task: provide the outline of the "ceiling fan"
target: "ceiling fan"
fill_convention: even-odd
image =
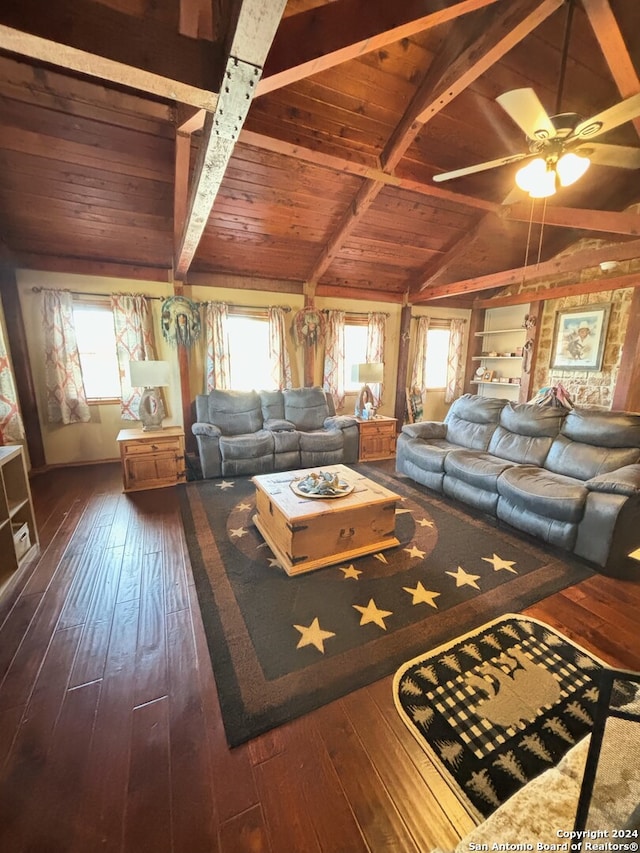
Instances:
[[[516,184],[534,198],[544,198],[554,194],[558,186],[569,186],[584,174],[591,163],[630,169],[640,168],[640,148],[591,142],[591,140],[640,115],[640,92],[587,119],[583,119],[576,113],[560,111],[561,102],[575,0],[568,0],[567,12],[554,115],[548,114],[532,88],[525,88],[508,91],[495,99],[527,136],[529,151],[435,175],[433,181],[440,182],[521,161],[530,161],[516,173]]]
[[[525,160],[530,162],[516,174],[516,183],[533,197],[545,197],[554,194],[558,182],[563,186],[568,186],[584,174],[590,163],[632,169],[640,168],[640,148],[590,142],[596,137],[640,115],[640,92],[585,120],[574,113],[560,113],[549,117],[533,89],[525,88],[507,92],[495,99],[527,135],[529,151],[435,175],[433,181],[440,182]]]

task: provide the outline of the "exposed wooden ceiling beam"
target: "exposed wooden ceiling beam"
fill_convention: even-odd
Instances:
[[[258,95],[262,95],[401,40],[489,5],[498,0],[449,0],[445,3],[427,4],[422,0],[407,0],[401,3],[391,3],[387,0],[368,0],[364,14],[361,0],[339,0],[283,19],[267,59],[263,75],[258,86]],[[439,7],[426,13],[427,5]]]
[[[512,0],[508,3],[493,7],[482,30],[482,34],[453,59],[446,48],[433,62],[424,80],[384,149],[381,159],[382,166],[387,170],[394,169],[424,125],[501,58],[535,29],[562,4],[564,0]]]
[[[0,4],[0,49],[139,90],[152,95],[190,104],[212,111],[217,103],[217,81],[221,75],[218,52],[210,42],[189,38],[150,16],[143,20],[96,2],[77,2],[73,0],[49,0],[45,6],[38,0],[21,0],[21,2]]]
[[[190,191],[186,220],[174,263],[176,278],[183,281],[197,249],[221,183],[256,90],[264,62],[286,4],[286,0],[245,0],[231,3],[229,29],[224,38],[230,50],[215,112],[207,114]]]
[[[636,213],[579,209],[547,206],[545,211],[538,209],[531,210],[531,205],[524,202],[504,207],[504,218],[508,220],[542,223],[548,225],[601,232],[640,236],[640,214]]]
[[[587,281],[578,281],[568,284],[546,286],[538,291],[529,290],[516,294],[474,300],[473,309],[500,307],[543,301],[549,299],[557,299],[599,292],[640,287],[640,278],[637,273],[614,276],[605,276]]]
[[[640,81],[619,27],[608,0],[582,0],[582,4],[585,10],[597,40],[619,91],[624,99],[640,92]],[[640,137],[640,117],[636,117],[631,123]]]
[[[528,284],[537,280],[568,272],[576,272],[589,267],[597,267],[601,261],[623,261],[640,257],[640,239],[592,249],[586,249],[549,260],[538,265],[501,271],[487,275],[434,286],[412,296],[411,301],[416,303],[434,300],[449,296],[495,289],[501,287],[520,286],[524,281]]]
[[[497,213],[502,209],[499,204],[447,190],[434,184],[426,184],[415,180],[403,178],[366,165],[281,140],[244,129],[240,133],[240,142],[257,148],[286,156],[340,173],[346,173],[381,182],[386,185],[393,186],[443,201]]]
[[[433,64],[390,138],[381,158],[382,169],[390,174],[404,155],[422,126],[439,112],[440,106],[448,102],[534,29],[560,5],[564,0],[510,0],[508,6],[504,4],[494,8],[492,27],[482,27],[480,37],[476,39],[452,61],[449,45],[456,43],[452,37],[446,45],[441,56],[435,58]],[[318,281],[339,252],[342,245],[385,185],[381,180],[367,179],[360,189],[311,269],[308,277],[310,281]]]

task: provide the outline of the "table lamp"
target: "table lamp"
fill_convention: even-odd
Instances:
[[[138,411],[138,417],[142,424],[143,431],[162,430],[162,421],[165,416],[164,406],[158,388],[169,386],[169,365],[167,361],[152,360],[130,361],[130,385],[135,388],[144,388],[142,393]]]
[[[355,412],[356,416],[365,417],[369,416],[368,412],[372,409],[375,404],[375,398],[368,383],[380,383],[383,381],[384,369],[384,363],[363,363],[352,366],[352,381],[360,382],[364,383],[357,401]]]

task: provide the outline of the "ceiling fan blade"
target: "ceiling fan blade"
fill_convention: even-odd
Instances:
[[[436,182],[440,182],[472,174],[526,159],[535,156],[527,152],[523,154],[510,155],[505,157],[452,171],[434,175],[432,179]]]
[[[594,116],[579,123],[573,132],[572,137],[579,138],[591,138],[604,133],[628,121],[640,116],[640,93],[637,93]]]
[[[552,138],[556,136],[556,130],[550,118],[533,89],[529,88],[524,88],[506,92],[495,99],[512,119],[525,133],[531,140]]]
[[[600,143],[595,143],[591,144],[582,144],[577,148],[572,150],[578,155],[588,157],[593,164],[630,169],[636,169],[640,168],[640,148]]]

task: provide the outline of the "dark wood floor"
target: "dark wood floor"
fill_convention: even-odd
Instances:
[[[473,824],[393,710],[389,677],[231,751],[227,748],[180,521],[175,488],[123,496],[118,465],[64,469],[34,477],[32,484],[41,540],[41,555],[0,601],[0,850],[15,853],[88,853],[98,851],[197,853],[201,851],[292,853],[424,853],[436,846],[449,849]],[[556,626],[614,665],[640,670],[638,627],[640,582],[617,581],[598,576],[543,601],[527,612]]]

